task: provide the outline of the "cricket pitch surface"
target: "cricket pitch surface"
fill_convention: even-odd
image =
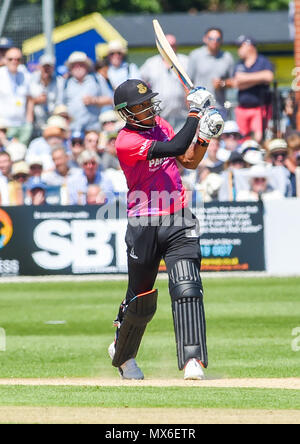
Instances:
[[[219,409],[209,408],[127,408],[69,407],[10,407],[0,407],[0,413],[1,423],[34,424],[171,424],[300,424],[300,410]],[[66,386],[89,387],[201,387],[228,388],[248,388],[300,390],[300,378],[274,379],[214,379],[202,381],[187,381],[176,379],[169,380],[165,379],[160,380],[156,379],[140,381],[123,381],[119,379],[110,379],[64,378],[62,379],[0,379],[0,386]]]

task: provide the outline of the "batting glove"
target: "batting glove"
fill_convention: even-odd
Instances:
[[[224,121],[220,113],[215,108],[211,107],[211,108],[207,109],[202,117],[200,121],[200,126],[198,139],[198,143],[203,144],[208,144],[212,138],[217,138],[221,136],[223,132],[224,128]]]
[[[204,88],[200,87],[197,87],[189,93],[188,97],[187,95],[187,100],[190,104],[190,111],[194,111],[198,112],[200,118],[205,111],[205,110],[210,107],[215,105],[215,100],[213,96],[209,91]]]

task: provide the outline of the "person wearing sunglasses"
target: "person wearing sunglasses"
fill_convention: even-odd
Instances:
[[[219,111],[226,117],[226,112],[224,106],[226,98],[227,79],[231,79],[234,68],[234,60],[231,54],[227,51],[222,51],[223,37],[223,31],[218,28],[209,28],[205,33],[203,39],[203,46],[192,51],[189,56],[188,65],[188,72],[194,84],[199,85],[206,88],[215,96]]]
[[[8,131],[7,136],[9,139],[16,138],[22,143],[28,145],[32,132],[33,126],[34,110],[33,101],[30,96],[29,85],[29,77],[21,70],[19,68],[22,62],[22,53],[20,49],[12,47],[6,52],[5,59],[5,66],[0,68],[0,97],[1,103],[0,118],[5,119],[8,125]]]

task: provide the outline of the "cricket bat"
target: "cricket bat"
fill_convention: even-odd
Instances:
[[[177,75],[179,79],[183,85],[187,93],[194,89],[194,85],[183,67],[179,61],[177,56],[167,40],[163,31],[157,19],[153,19],[153,25],[156,38],[156,43],[158,50],[163,58],[170,67]]]

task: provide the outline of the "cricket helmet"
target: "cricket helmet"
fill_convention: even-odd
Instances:
[[[143,120],[139,120],[137,117],[139,113],[134,113],[130,111],[130,107],[141,104],[147,101],[151,101],[151,106],[142,110],[141,112],[149,111],[151,116],[158,116],[161,110],[160,107],[160,101],[153,101],[153,99],[159,94],[152,91],[144,81],[136,79],[129,79],[120,85],[116,90],[114,96],[115,110],[119,112],[120,116],[127,122],[129,117],[131,117],[131,123],[132,123],[143,128],[149,128],[149,125],[142,125]]]

